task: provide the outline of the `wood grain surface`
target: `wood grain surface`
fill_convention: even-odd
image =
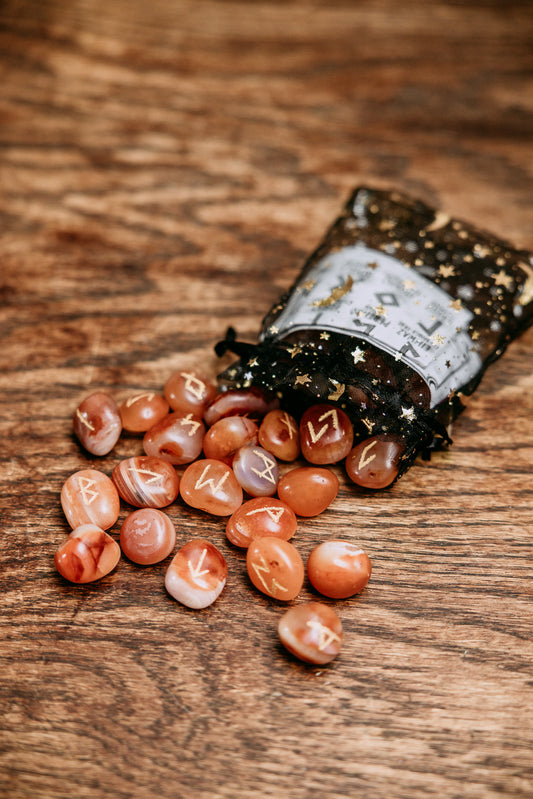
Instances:
[[[203,611],[188,611],[166,595],[163,580],[167,562],[143,569],[123,559],[116,571],[95,585],[68,585],[54,570],[53,554],[69,530],[58,500],[63,481],[77,469],[93,465],[109,474],[118,459],[142,452],[139,438],[124,436],[111,454],[98,460],[83,452],[72,435],[71,416],[82,397],[102,389],[121,399],[137,389],[160,389],[173,370],[200,365],[214,376],[222,367],[212,349],[231,323],[243,339],[253,340],[270,305],[289,285],[352,189],[360,184],[403,190],[528,249],[533,249],[533,5],[525,0],[410,0],[247,2],[215,0],[4,0],[0,4],[0,368],[1,494],[0,795],[9,799],[254,799],[265,797],[336,799],[524,799],[533,795],[532,490],[533,329],[523,335],[489,371],[455,427],[453,447],[413,467],[392,489],[373,494],[349,487],[339,467],[340,496],[320,518],[301,520],[295,541],[304,559],[316,544],[331,537],[352,539],[367,551],[375,568],[367,589],[348,601],[327,600],[342,618],[346,639],[338,659],[326,667],[308,667],[285,653],[275,632],[283,606],[257,593],[245,576],[245,556],[224,539],[225,522],[176,503],[169,510],[180,544],[200,534],[219,546],[229,563],[230,582],[216,603]],[[306,583],[298,602],[319,598]]]

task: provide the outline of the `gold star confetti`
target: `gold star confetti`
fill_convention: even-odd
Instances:
[[[311,279],[302,284],[301,286],[301,290],[304,291],[310,291],[315,285],[316,283],[317,282]]]
[[[507,273],[501,268],[500,271],[493,275],[495,285],[504,287],[508,290],[510,290],[513,283],[513,277]]]
[[[403,355],[400,351],[396,351],[395,355],[394,353],[394,358],[397,362],[401,360]]]
[[[257,366],[258,365],[258,361],[257,358],[254,358],[248,362],[248,365],[251,367]]]
[[[452,265],[448,265],[442,264],[438,270],[438,274],[442,277],[447,278],[455,275],[455,269]]]
[[[302,352],[302,348],[298,345],[294,345],[289,351],[290,355],[291,355],[291,359]]]
[[[375,311],[376,316],[386,316],[387,311],[386,310],[381,303],[379,305],[374,308],[374,313]]]
[[[440,346],[445,343],[445,338],[441,335],[439,333],[435,333],[432,337],[432,341],[434,346]]]
[[[278,332],[279,334],[279,329],[277,326],[273,325],[271,327],[270,325],[269,332],[274,335],[276,335]]]
[[[298,385],[305,385],[311,382],[311,377],[307,374],[303,374],[305,375],[298,375],[295,381],[295,386]]]
[[[402,407],[402,409],[401,418],[405,419],[411,422],[414,421],[415,417],[415,413],[414,408],[406,408]]]
[[[373,262],[368,262],[367,265],[370,269],[374,270],[375,269],[378,267],[378,263],[375,261],[371,261]]]
[[[326,341],[330,339],[330,333],[323,331],[320,335],[320,339],[322,340],[326,340]]]
[[[364,362],[365,360],[364,350],[358,347],[356,347],[356,349],[350,354],[353,356],[353,360],[355,365],[360,362]]]
[[[312,307],[327,307],[332,305],[348,293],[351,289],[353,285],[353,280],[350,275],[343,285],[333,289],[328,297],[312,302]]]
[[[478,340],[480,335],[479,332],[480,331],[473,331],[471,335],[472,340],[476,341]]]
[[[517,265],[526,273],[527,277],[518,300],[519,305],[524,306],[530,303],[533,299],[533,268],[524,262],[521,262]]]
[[[402,284],[405,290],[408,291],[416,288],[416,286],[415,282],[409,279],[405,279]]]
[[[449,307],[455,309],[453,310],[460,311],[462,308],[462,304],[460,299],[457,299],[450,302]]]

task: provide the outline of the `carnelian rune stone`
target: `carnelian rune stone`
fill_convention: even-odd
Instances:
[[[195,609],[205,608],[213,603],[221,593],[226,583],[227,577],[227,564],[222,554],[215,546],[205,539],[194,539],[180,548],[169,565],[165,578],[165,587],[170,595],[187,607]]]
[[[280,409],[275,409],[266,414],[261,424],[258,437],[260,445],[280,460],[290,462],[296,460],[300,453],[300,438],[298,425],[293,417],[285,411]]]
[[[192,413],[202,417],[206,408],[216,395],[217,391],[215,384],[198,371],[193,369],[189,370],[185,369],[172,374],[165,384],[164,394],[171,408],[186,413]]]
[[[162,396],[154,392],[142,392],[129,397],[120,405],[120,413],[124,430],[134,433],[145,432],[166,416],[169,411],[169,405],[166,399]]]
[[[256,387],[251,387],[247,389],[231,389],[217,395],[206,409],[204,415],[205,423],[210,426],[220,419],[227,416],[248,416],[254,419],[261,418],[266,415],[269,411],[279,407],[279,399]]]
[[[315,466],[298,467],[287,472],[279,481],[277,490],[279,498],[293,509],[296,515],[307,517],[315,516],[323,512],[333,501],[337,495],[339,488],[339,481],[335,473],[327,469]]]
[[[202,459],[188,465],[181,478],[180,487],[180,493],[183,500],[190,506],[218,516],[230,516],[243,502],[243,491],[232,470],[226,463],[213,459]]]
[[[99,456],[107,455],[113,448],[119,439],[122,429],[122,422],[118,406],[113,398],[102,392],[95,392],[83,400],[77,408],[73,417],[73,430],[78,439],[85,449],[92,454]]]
[[[235,455],[232,464],[233,471],[242,488],[251,496],[271,496],[276,492],[279,476],[279,471],[277,462],[273,455],[263,448],[255,445],[247,445],[239,449]]]
[[[176,540],[176,533],[174,525],[170,518],[160,510],[152,508],[141,508],[129,514],[123,521],[120,532],[120,545],[123,553],[133,562],[142,565],[152,565],[165,559],[173,551]]]
[[[353,446],[353,427],[349,418],[343,410],[334,405],[324,404],[318,404],[307,409],[302,416],[300,423],[300,446],[303,457],[311,463],[321,465],[337,463],[347,456]]]
[[[294,606],[286,611],[281,618],[278,625],[278,633],[281,641],[288,651],[303,661],[313,664],[325,664],[334,659],[339,653],[342,643],[343,634],[341,621],[333,609],[321,603],[313,602]]]
[[[338,599],[350,597],[359,592],[368,584],[372,571],[372,567],[370,559],[364,551],[353,543],[341,540],[329,540],[320,544],[310,553],[307,564],[307,571],[309,579],[314,588],[322,594],[328,597]]]
[[[226,527],[226,536],[231,543],[238,547],[247,548],[251,542],[264,536],[276,537],[280,539],[289,540],[295,533],[297,526],[297,520],[294,511],[284,502],[276,498],[271,497],[267,498],[257,497],[244,502],[228,519]]]
[[[190,412],[176,411],[167,415],[145,433],[143,440],[143,448],[147,455],[156,456],[174,465],[183,465],[191,462],[198,458],[202,450],[205,427],[200,417]]]
[[[179,478],[173,466],[160,458],[149,456],[137,456],[118,462],[112,473],[112,478],[122,499],[126,502],[136,507],[147,507],[160,508],[169,505],[177,498],[179,489]]]
[[[63,484],[61,492],[61,504],[69,525],[74,529],[84,524],[94,524],[105,530],[113,526],[117,520],[120,510],[120,499],[116,488],[112,480],[106,474],[94,469],[85,469],[74,473]]]
[[[385,434],[381,434],[362,441],[351,450],[345,461],[345,469],[350,479],[356,484],[362,487],[374,489],[385,488],[394,482],[399,470],[399,462],[405,448],[402,442],[396,437]]]
[[[72,531],[67,539],[57,550],[54,557],[54,563],[59,573],[66,579],[74,583],[87,583],[100,579],[112,571],[116,566],[120,558],[121,551],[119,546],[113,538],[100,528],[93,524],[84,524]]]
[[[284,601],[293,600],[299,593],[303,584],[305,571],[302,559],[295,547],[289,542],[276,537],[265,536],[252,541],[247,551],[247,570],[250,580],[258,590],[273,598]]]
[[[206,433],[203,442],[203,450],[206,458],[221,460],[230,465],[237,450],[247,444],[257,444],[258,426],[254,421],[244,416],[230,416],[217,420]]]

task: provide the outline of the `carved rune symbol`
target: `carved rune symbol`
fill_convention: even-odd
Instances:
[[[150,479],[146,480],[146,485],[153,483],[163,478],[162,474],[145,469],[137,468],[134,466],[127,470],[139,475],[151,475]]]
[[[188,426],[191,428],[188,432],[189,437],[193,436],[199,427],[201,423],[192,419],[193,414],[190,413],[180,421],[180,426],[184,427]]]
[[[96,499],[97,499],[99,495],[97,491],[91,490],[91,487],[95,485],[96,481],[84,476],[80,476],[78,479],[78,483],[84,504],[89,505]]]
[[[80,411],[79,409],[76,409],[76,415],[77,417],[83,425],[87,427],[90,431],[94,432],[95,428],[88,420]]]
[[[155,395],[152,391],[151,393],[147,393],[139,394],[135,396],[128,398],[126,402],[126,407],[130,408],[130,406],[144,398],[148,401],[151,401]]]
[[[259,555],[261,566],[254,562],[252,563],[252,567],[267,593],[272,595],[276,595],[277,591],[286,591],[289,589],[280,583],[274,578],[272,577],[270,587],[267,583],[262,574],[266,575],[270,574],[270,569],[267,564],[263,555]]]
[[[281,517],[286,509],[275,506],[267,506],[269,507],[264,507],[253,510],[246,513],[246,516],[250,516],[265,512],[272,520],[276,524],[278,524]]]
[[[193,581],[198,582],[198,578],[202,577],[204,575],[209,573],[209,569],[201,570],[202,565],[208,550],[204,548],[197,563],[195,567],[193,567],[191,561],[188,561],[188,566],[190,575]]]
[[[326,626],[315,620],[311,620],[307,622],[307,626],[318,632],[319,639],[318,646],[319,651],[323,651],[334,641],[341,643],[341,638]]]
[[[317,433],[310,421],[307,424],[308,429],[311,437],[312,443],[315,443],[321,439],[328,429],[328,422],[321,427]],[[339,428],[338,415],[335,408],[324,413],[318,418],[318,422],[321,422],[329,416],[332,418],[333,427],[335,430]]]
[[[291,441],[293,437],[293,433],[296,434],[297,432],[297,428],[287,412],[283,412],[283,416],[281,420],[281,424],[285,425],[288,431]]]
[[[367,454],[377,443],[376,439],[366,446],[363,450],[359,461],[358,468],[360,470],[369,464],[377,457],[375,453],[371,454],[370,457],[367,457]]]
[[[203,399],[206,387],[205,383],[198,378],[194,375],[186,372],[181,372],[181,374],[185,379],[185,388],[192,393],[195,398],[199,401]]]
[[[216,484],[213,478],[207,478],[206,476],[209,472],[211,468],[211,464],[208,464],[203,471],[195,485],[195,490],[200,490],[205,487],[209,486],[213,495],[217,493],[223,485],[231,473],[227,470]]]
[[[257,468],[251,467],[251,471],[261,478],[275,485],[276,481],[272,472],[276,465],[276,462],[263,452],[259,450],[253,450],[253,454],[260,458],[262,460],[265,467],[263,471]]]

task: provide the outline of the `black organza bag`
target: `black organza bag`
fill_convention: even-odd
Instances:
[[[316,403],[333,403],[344,409],[353,423],[356,442],[375,436],[392,436],[403,443],[398,475],[404,473],[420,452],[426,458],[430,450],[450,442],[449,425],[464,407],[460,396],[472,394],[487,368],[533,319],[533,261],[531,254],[396,192],[359,188],[352,194],[343,211],[306,262],[295,284],[265,316],[257,344],[238,342],[231,328],[216,349],[219,356],[230,349],[240,359],[219,376],[223,388],[257,387],[277,394],[282,406],[298,417],[306,408]]]

